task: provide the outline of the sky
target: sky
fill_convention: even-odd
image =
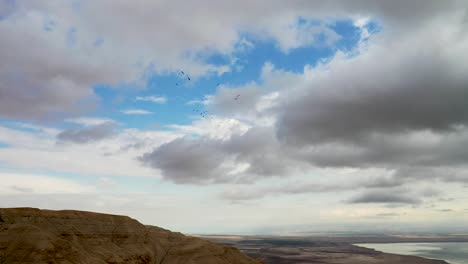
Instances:
[[[68,0],[36,1],[0,0],[0,207],[37,207],[47,209],[74,209],[128,215],[144,223],[187,233],[246,234],[292,234],[312,232],[466,232],[468,226],[468,2],[452,0],[372,1],[284,1],[276,0],[238,1]]]

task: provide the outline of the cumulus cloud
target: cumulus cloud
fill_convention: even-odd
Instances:
[[[188,137],[180,138],[159,147],[153,151],[142,156],[140,160],[145,164],[161,171],[166,179],[181,183],[237,182],[244,182],[252,180],[256,177],[266,177],[283,175],[290,171],[296,171],[301,169],[301,164],[292,159],[286,152],[282,153],[282,149],[271,130],[267,128],[255,127],[239,134],[234,134],[227,138],[218,138],[206,137],[192,138]]]
[[[459,36],[459,31],[464,26],[458,20],[449,26],[457,28],[453,32],[449,32],[442,41],[430,44],[425,42],[433,37],[426,32],[432,30],[442,30],[445,25],[422,29],[406,39],[392,40],[382,39],[383,43],[373,43],[367,51],[353,59],[345,59],[337,57],[328,63],[323,71],[312,70],[311,75],[310,88],[298,94],[296,98],[286,103],[281,110],[278,126],[278,134],[282,139],[299,144],[312,144],[325,141],[338,141],[355,142],[374,133],[393,133],[424,130],[439,131],[452,131],[461,125],[466,125],[468,120],[468,109],[462,98],[466,98],[468,91],[465,86],[466,77],[462,72],[468,68],[464,60],[468,38]],[[419,52],[413,49],[425,44],[425,53]],[[447,53],[447,45],[454,47]],[[392,55],[387,52],[390,48]],[[443,103],[439,98],[444,98]]]
[[[197,119],[189,125],[168,125],[168,128],[170,128],[181,133],[197,137],[206,137],[212,139],[228,139],[234,135],[239,135],[245,133],[251,126],[245,123],[233,118],[226,118],[213,116],[209,116],[209,118]]]
[[[165,177],[175,182],[182,183],[199,183],[217,181],[222,181],[223,177],[226,177],[231,168],[226,163],[227,156],[216,145],[202,139],[195,141],[185,138],[181,138],[162,145],[152,152],[146,154],[141,157],[141,161],[150,166],[163,171]]]
[[[167,179],[171,179],[172,166],[160,162],[165,159],[165,153],[171,153],[170,158],[177,159],[177,154],[169,149],[196,144],[198,151],[183,153],[199,160],[213,152],[219,164],[228,163],[239,168],[231,179],[271,176],[287,176],[291,171],[300,170],[309,166],[341,168],[387,168],[395,173],[376,178],[362,185],[371,188],[400,186],[414,180],[432,179],[465,181],[467,152],[464,147],[468,138],[468,108],[465,100],[468,96],[467,82],[468,60],[468,35],[464,13],[453,8],[458,5],[460,10],[467,7],[461,2],[451,2],[440,10],[436,1],[424,8],[426,13],[418,11],[410,18],[404,18],[392,8],[393,4],[369,3],[367,7],[375,12],[369,16],[378,16],[385,23],[383,32],[370,37],[366,45],[361,45],[349,53],[338,52],[332,57],[314,66],[306,65],[302,73],[295,73],[275,68],[272,64],[265,64],[259,83],[251,83],[238,87],[220,87],[214,95],[206,97],[204,104],[221,114],[229,115],[249,123],[252,127],[244,134],[223,140],[195,139],[174,142],[163,149],[155,150],[156,156],[147,155],[145,161],[160,160],[146,163],[161,170]],[[212,165],[206,171],[199,168],[192,171],[191,179],[216,180],[220,172]],[[192,162],[182,171],[178,170],[176,178],[189,177]],[[270,119],[260,130],[257,121],[264,116]],[[434,40],[433,32],[438,32],[438,37]],[[337,8],[336,3],[325,6]],[[217,172],[211,175],[208,171],[213,169]],[[233,100],[239,94],[241,99]],[[407,8],[415,8],[412,3]]]

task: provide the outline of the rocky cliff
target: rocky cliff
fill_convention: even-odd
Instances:
[[[0,264],[19,263],[55,263],[94,264],[116,263],[186,264],[258,264],[261,263],[244,255],[235,248],[218,244],[172,232],[158,227],[146,226],[129,217],[71,210],[63,211],[42,210],[31,208],[14,208],[12,209],[0,209]]]

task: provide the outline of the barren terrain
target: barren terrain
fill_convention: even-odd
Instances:
[[[209,236],[204,238],[221,243],[237,247],[243,252],[252,257],[263,261],[267,264],[302,264],[311,263],[334,264],[400,264],[404,263],[413,264],[442,264],[446,261],[425,259],[419,257],[390,254],[352,245],[351,242],[355,241],[367,241],[363,238],[341,237],[312,237],[302,238],[298,237],[294,238],[268,237],[249,237]],[[376,241],[378,237],[374,237],[372,241]]]

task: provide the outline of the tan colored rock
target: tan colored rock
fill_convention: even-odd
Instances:
[[[129,217],[71,210],[61,211],[42,210],[31,208],[14,208],[10,209],[0,209],[0,264],[27,263],[50,264],[54,263],[75,264],[115,264],[122,263],[138,264],[143,263],[168,264],[259,264],[260,262],[246,256],[235,248],[225,246],[156,227],[146,226]]]

